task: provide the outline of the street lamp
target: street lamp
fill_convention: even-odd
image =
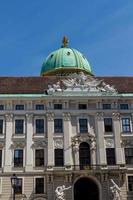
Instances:
[[[18,179],[15,173],[11,176],[11,185],[13,189],[13,200],[15,200],[15,191],[17,184]]]

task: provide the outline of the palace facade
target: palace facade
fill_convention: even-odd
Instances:
[[[65,37],[61,48],[49,54],[42,66],[40,77],[0,77],[0,199],[5,200],[9,200],[13,199],[13,190],[11,184],[11,178],[12,174],[16,174],[17,178],[17,183],[15,187],[15,198],[21,200],[54,200],[56,187],[64,185],[72,187],[64,192],[66,200],[79,200],[83,199],[94,200],[108,200],[115,199],[110,187],[113,187],[111,178],[120,189],[119,194],[122,200],[133,200],[133,77],[98,77],[93,74],[89,63],[83,54],[76,50],[69,47],[67,38]]]

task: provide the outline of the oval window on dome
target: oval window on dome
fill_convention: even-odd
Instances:
[[[50,57],[51,57],[52,59],[53,55],[52,53]]]
[[[70,52],[67,52],[68,57],[70,54]]]

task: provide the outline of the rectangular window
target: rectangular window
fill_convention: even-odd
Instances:
[[[14,151],[14,167],[23,167],[23,149],[17,149],[15,150]]]
[[[133,165],[133,148],[125,148],[125,160],[127,165]]]
[[[22,194],[22,178],[18,178],[17,181],[17,183],[15,187],[15,194],[20,195],[18,194]]]
[[[22,104],[18,104],[15,106],[15,110],[24,110],[24,105]]]
[[[15,120],[15,133],[18,134],[23,134],[24,132],[24,120],[22,119],[19,119]]]
[[[54,154],[55,152],[54,156],[55,160],[55,166],[63,166],[64,164],[64,156],[63,149],[55,149]]]
[[[88,120],[86,119],[79,119],[79,129],[80,133],[87,133],[88,131]]]
[[[44,133],[44,119],[36,119],[36,133],[40,133],[38,134],[43,133]]]
[[[4,105],[0,105],[0,110],[4,110]]]
[[[35,106],[36,110],[44,110],[44,105],[42,104],[36,104],[36,108]]]
[[[126,110],[127,108],[128,110],[128,104],[120,104],[120,109]]]
[[[133,191],[133,176],[128,176],[128,189],[129,191]]]
[[[130,118],[124,118],[120,119],[122,120],[122,132],[131,132],[130,122]]]
[[[79,109],[87,109],[87,104],[80,104],[78,105]]]
[[[35,185],[35,193],[38,194],[43,194],[44,192],[44,178],[36,178]]]
[[[111,104],[103,104],[103,109],[111,109]]]
[[[57,133],[63,133],[63,120],[61,119],[54,119],[54,132]]]
[[[35,152],[35,165],[36,167],[40,167],[44,166],[44,149],[36,149]]]
[[[0,150],[0,169],[2,166],[2,150]]]
[[[3,134],[3,121],[4,120],[0,119],[0,134]]]
[[[104,126],[105,132],[112,132],[113,131],[112,118],[104,118]]]
[[[115,165],[116,164],[115,153],[115,149],[113,148],[107,148],[106,151],[107,165]]]
[[[62,104],[54,104],[54,109],[62,109]]]

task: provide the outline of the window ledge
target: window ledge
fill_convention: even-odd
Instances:
[[[25,138],[25,133],[15,133],[11,136],[14,138]]]
[[[15,171],[20,171],[24,172],[25,171],[25,167],[12,167],[12,170]]]

